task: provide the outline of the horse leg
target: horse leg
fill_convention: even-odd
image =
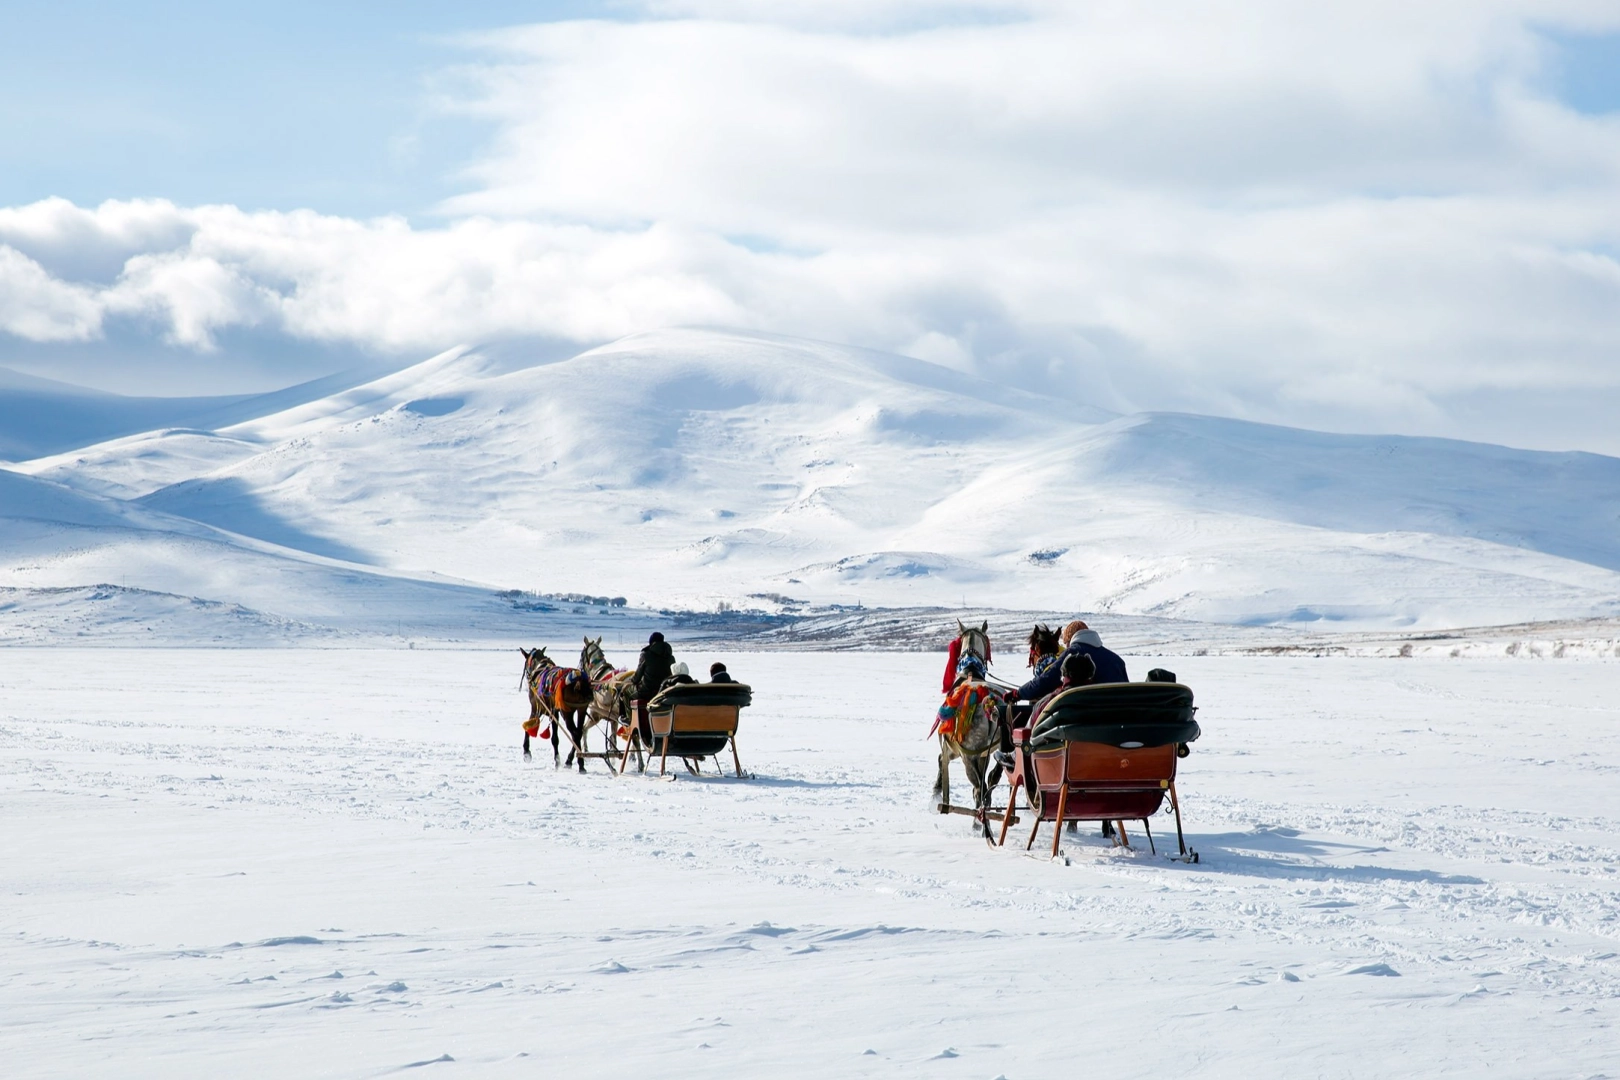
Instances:
[[[561,765],[558,725],[558,717],[552,716],[549,722],[550,734],[550,738],[553,749],[554,759],[554,768]]]
[[[947,815],[950,811],[949,774],[949,765],[951,758],[951,753],[949,748],[942,739],[939,760],[939,772],[934,789],[940,813]]]
[[[537,722],[539,717],[539,710],[538,703],[531,690],[529,697],[531,708],[531,712],[528,723],[524,727],[525,732],[523,744],[523,757],[525,761],[533,760],[530,750],[530,735],[529,730],[531,726],[538,730]]]
[[[963,757],[964,766],[972,786],[975,804],[975,832],[984,835],[987,839],[990,833],[987,817],[987,811],[989,800],[985,774],[985,759],[981,757]]]
[[[586,772],[584,753],[585,722],[583,716],[577,709],[567,714],[570,732],[573,737],[574,749],[571,754],[577,762],[578,770],[582,774]]]

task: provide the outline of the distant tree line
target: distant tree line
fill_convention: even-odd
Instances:
[[[573,604],[586,604],[605,607],[622,608],[627,606],[627,598],[622,596],[613,597],[592,595],[577,593],[531,593],[524,590],[513,589],[497,593],[499,597],[516,602],[532,597],[536,599]]]

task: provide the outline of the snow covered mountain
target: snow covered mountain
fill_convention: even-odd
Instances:
[[[0,367],[0,461],[22,461],[66,451],[107,440],[157,429],[178,427],[207,428],[236,423],[322,397],[364,380],[360,372],[345,372],[269,393],[204,397],[137,397],[108,393]]]
[[[618,595],[649,605],[758,606],[765,595],[822,604],[957,604],[1151,614],[1231,622],[1329,623],[1349,627],[1443,626],[1620,615],[1620,459],[1391,436],[1330,435],[1196,416],[1157,414],[1124,417],[1004,388],[929,363],[847,347],[746,333],[676,329],[634,336],[561,362],[513,368],[476,349],[458,349],[360,386],[215,429],[157,429],[15,466],[55,492],[72,489],[104,513],[144,514],[142,539],[117,546],[81,524],[55,553],[0,503],[0,584],[84,585],[87,573],[127,564],[131,583],[186,583],[195,554],[162,554],[167,535],[194,530],[262,557],[402,579]],[[209,599],[234,600],[237,585],[192,582]]]

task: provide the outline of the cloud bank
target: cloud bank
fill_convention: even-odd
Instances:
[[[1563,394],[1575,411],[1620,406],[1620,116],[1577,112],[1551,91],[1559,34],[1615,33],[1620,15],[1611,3],[1099,4],[769,4],[697,0],[647,5],[645,19],[536,25],[466,39],[471,62],[434,81],[441,107],[495,129],[485,154],[458,166],[466,185],[433,225],[129,199],[86,209],[56,198],[0,211],[0,332],[37,343],[96,341],[112,327],[136,327],[193,351],[238,328],[420,356],[456,342],[536,335],[587,344],[672,323],[732,325],[893,349],[1116,409],[1181,408],[1286,422],[1540,440],[1488,430],[1496,414],[1457,403]]]

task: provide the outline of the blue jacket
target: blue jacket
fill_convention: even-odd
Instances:
[[[1124,661],[1115,653],[1101,645],[1095,634],[1082,630],[1074,638],[1057,663],[1052,665],[1019,688],[1019,699],[1036,701],[1060,686],[1062,663],[1070,654],[1078,653],[1089,656],[1096,666],[1096,676],[1093,683],[1117,683],[1128,682],[1129,678]],[[1089,637],[1093,641],[1082,641],[1081,637]]]

